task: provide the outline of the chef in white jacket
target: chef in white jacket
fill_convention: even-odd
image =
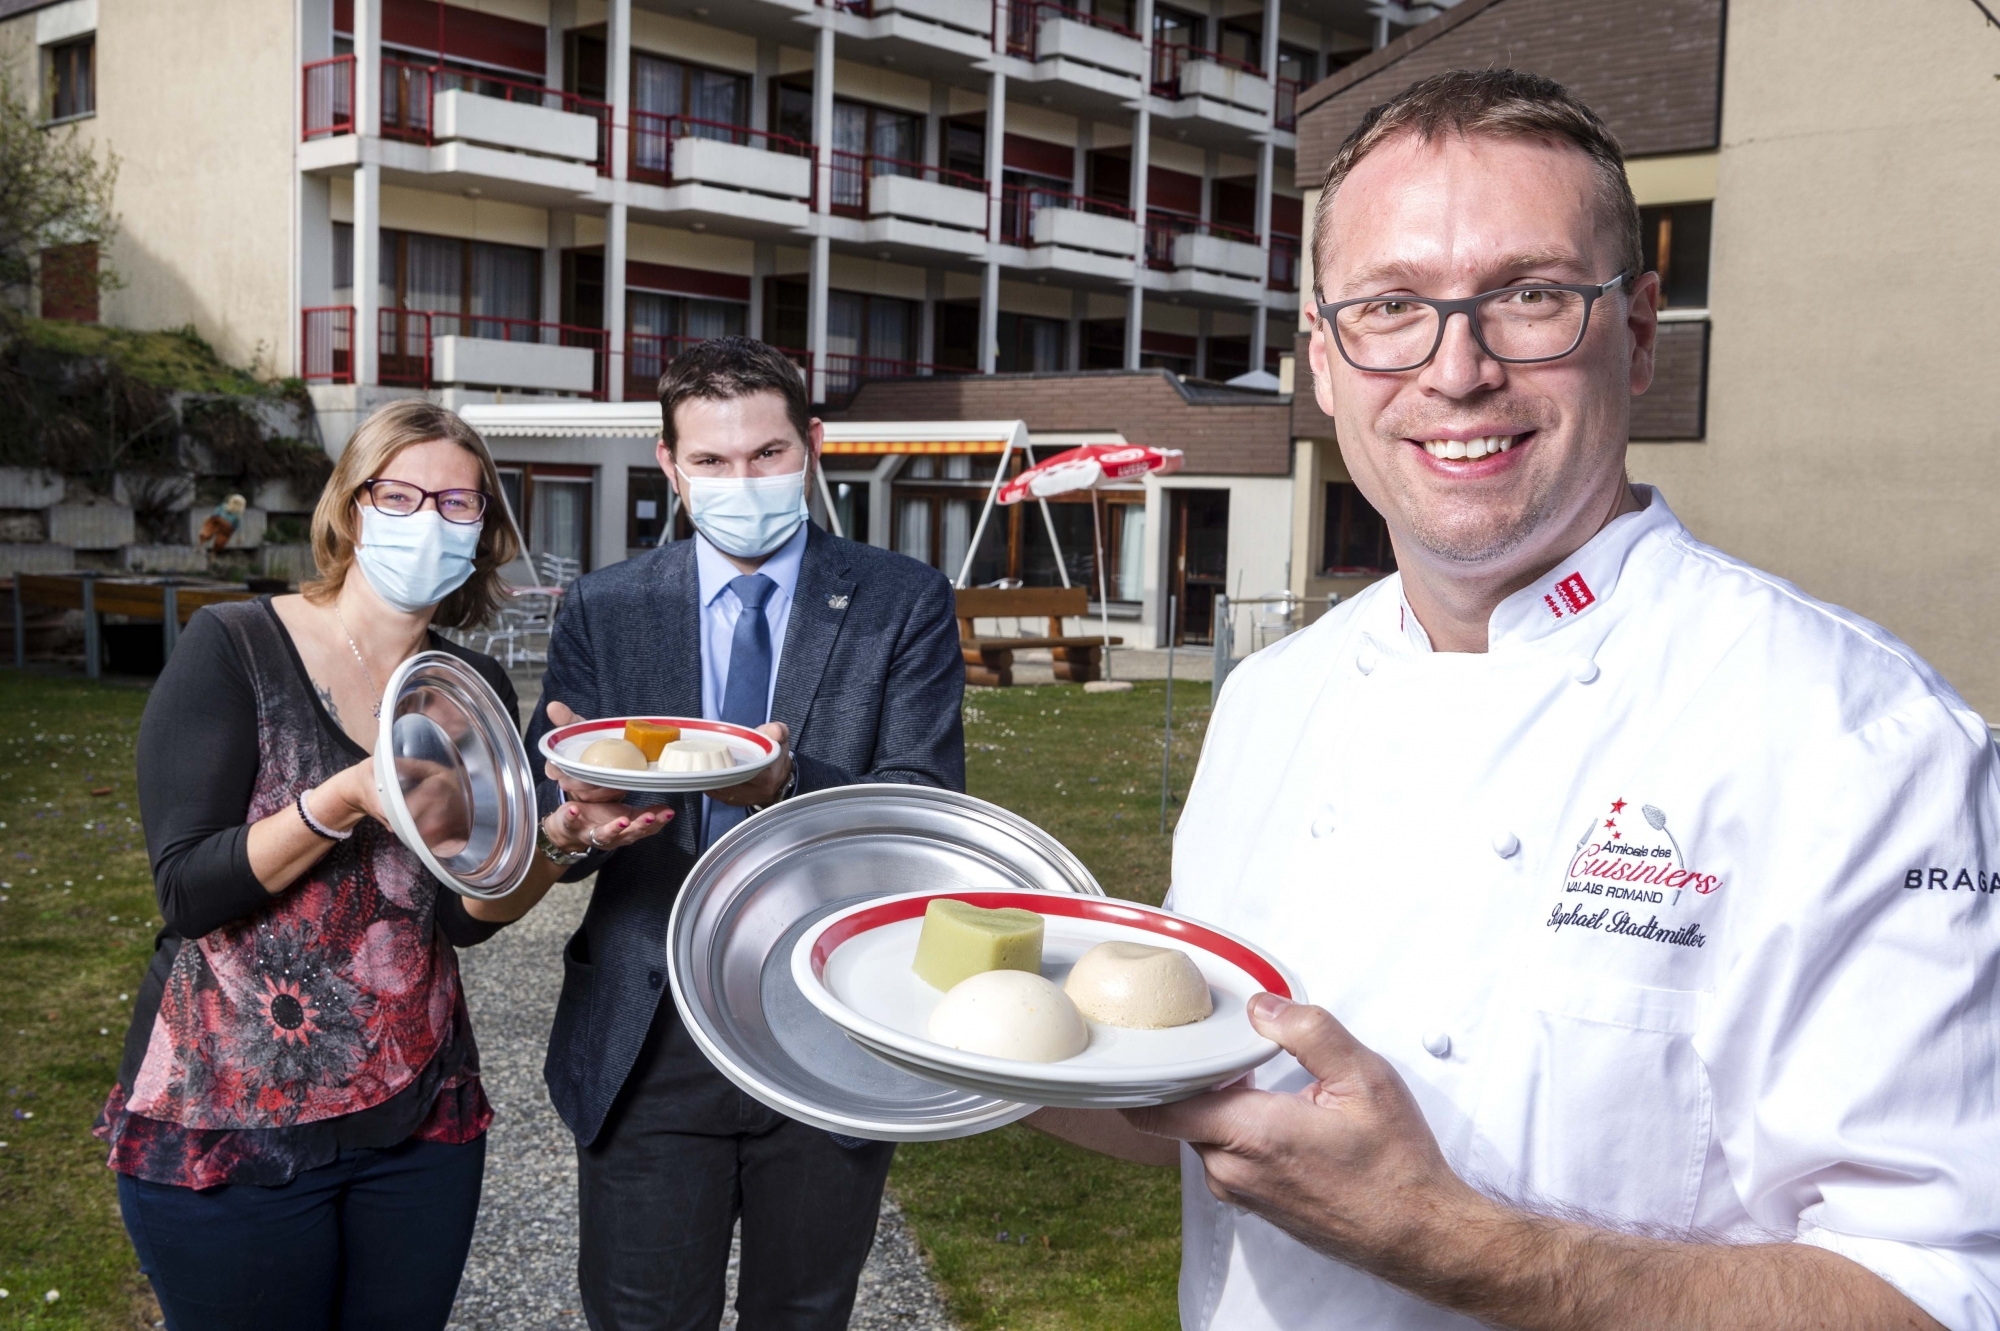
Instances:
[[[1639,259],[1638,215],[1609,131],[1559,85],[1502,70],[1427,79],[1367,120],[1336,156],[1319,207],[1313,381],[1353,479],[1388,522],[1401,571],[1239,667],[1222,692],[1177,837],[1170,907],[1249,937],[1300,975],[1312,1006],[1260,999],[1254,1020],[1287,1050],[1243,1087],[1128,1115],[1043,1110],[1038,1126],[1101,1150],[1183,1168],[1182,1317],[1187,1328],[1747,1328],[2000,1327],[2000,789],[1985,725],[1933,670],[1884,630],[1700,543],[1624,465],[1630,399],[1650,381],[1658,284]]]

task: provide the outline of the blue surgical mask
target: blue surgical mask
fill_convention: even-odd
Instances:
[[[791,537],[808,516],[805,494],[806,470],[776,476],[695,478],[680,470],[692,522],[701,533],[723,553],[740,558],[757,558],[771,553]]]
[[[371,587],[384,602],[401,613],[413,613],[438,604],[469,579],[483,523],[463,524],[446,522],[437,512],[426,509],[404,516],[389,515],[363,504],[361,539],[354,556]]]

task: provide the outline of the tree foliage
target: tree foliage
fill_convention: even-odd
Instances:
[[[0,347],[12,341],[30,298],[42,250],[56,246],[95,245],[100,255],[106,254],[118,228],[112,198],[119,164],[113,156],[100,161],[72,127],[48,129],[15,72],[19,65],[11,52],[0,53]],[[100,262],[95,279],[102,288],[117,285],[115,271]]]

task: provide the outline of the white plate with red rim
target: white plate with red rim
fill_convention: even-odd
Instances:
[[[1280,1052],[1249,1025],[1247,1002],[1264,990],[1303,1002],[1303,985],[1281,962],[1242,939],[1167,911],[1124,901],[1023,891],[913,892],[867,901],[829,916],[799,937],[792,954],[792,974],[803,996],[863,1048],[905,1071],[963,1089],[1024,1103],[1093,1108],[1167,1103],[1228,1084]],[[931,1014],[943,995],[911,970],[926,906],[943,897],[988,909],[1011,907],[1034,911],[1044,918],[1042,974],[1060,986],[1081,955],[1103,941],[1127,941],[1181,949],[1193,960],[1208,984],[1215,1011],[1202,1021],[1163,1030],[1137,1030],[1089,1022],[1090,1043],[1082,1053],[1053,1063],[1034,1063],[970,1053],[935,1042],[926,1033]]]
[[[746,727],[716,720],[662,716],[598,718],[557,727],[544,734],[539,744],[540,752],[564,775],[576,781],[624,791],[656,793],[702,792],[726,788],[750,779],[777,759],[780,747],[772,739]],[[581,753],[593,743],[606,738],[622,738],[628,720],[639,720],[680,729],[683,738],[720,739],[727,744],[736,763],[730,768],[690,772],[665,772],[651,767],[641,770],[597,766],[580,762]]]

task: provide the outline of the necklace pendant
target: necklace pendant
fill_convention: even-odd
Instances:
[[[379,720],[381,716],[381,704],[379,701],[374,704],[372,709],[374,718]]]

